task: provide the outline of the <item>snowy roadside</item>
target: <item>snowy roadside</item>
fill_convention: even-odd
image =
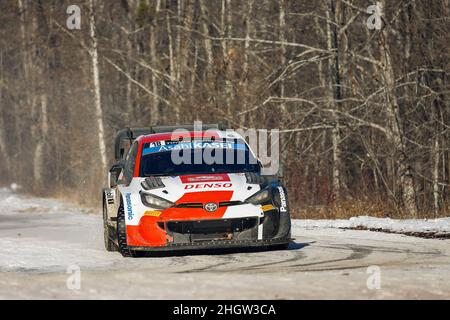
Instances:
[[[422,221],[402,221],[361,217],[348,220],[293,220],[292,236],[296,239],[290,250],[172,256],[144,259],[124,259],[118,252],[106,252],[104,248],[101,215],[58,200],[38,198],[16,193],[9,189],[0,189],[0,299],[111,299],[236,299],[236,292],[240,292],[238,299],[324,299],[348,298],[352,299],[433,298],[448,299],[450,290],[449,240],[423,239],[379,232],[344,230],[339,228],[356,227],[364,223],[368,227],[384,227],[389,224],[393,225],[392,230],[404,230],[449,232],[450,219]],[[367,288],[367,267],[376,265],[382,268],[382,289],[372,291]],[[79,269],[82,283],[80,289],[69,289],[68,282]]]
[[[92,210],[77,207],[59,200],[33,197],[17,193],[8,188],[0,188],[0,272],[17,271],[39,272],[60,271],[64,272],[68,266],[75,264],[84,267],[100,267],[113,264],[114,260],[104,252],[102,237],[102,223],[100,214],[93,214]]]
[[[322,229],[326,228],[341,229],[364,230],[403,234],[413,236],[428,238],[433,238],[446,239],[450,238],[450,217],[434,219],[403,219],[405,220],[386,218],[380,218],[365,216],[359,216],[348,219],[326,220],[297,219],[293,220],[293,225],[296,227],[310,229]]]
[[[403,219],[379,218],[367,216],[359,216],[348,219],[338,219],[334,220],[324,219],[315,220],[309,219],[293,219],[292,223],[294,227],[310,229],[327,229],[325,228],[340,229],[366,230],[392,233],[396,233],[429,238],[450,238],[450,217],[434,219]],[[18,194],[14,192],[14,187],[10,188],[0,188],[0,214],[4,216],[22,214],[32,213],[36,214],[41,213],[50,214],[63,212],[67,214],[73,214],[77,216],[81,213],[87,214],[88,213],[93,214],[92,210],[78,207],[74,207],[69,204],[54,199],[36,198]]]

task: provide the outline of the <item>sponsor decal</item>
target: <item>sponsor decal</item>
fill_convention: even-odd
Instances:
[[[132,211],[131,194],[132,193],[127,193],[125,194],[126,202],[127,214],[127,218],[128,220],[132,220],[134,216],[133,212]]]
[[[166,144],[167,143],[163,140],[161,141],[152,142],[148,143],[148,147],[158,147]]]
[[[144,216],[146,216],[159,217],[162,213],[161,211],[153,210],[149,211],[145,211],[144,213]]]
[[[232,183],[202,183],[198,184],[186,184],[184,188],[185,190],[194,189],[206,189],[225,188],[230,188],[232,187]]]
[[[219,181],[223,178],[220,177],[208,176],[199,176],[197,177],[193,177],[187,178],[187,182],[196,182],[213,181]]]
[[[106,197],[107,203],[111,205],[112,204],[114,204],[114,195],[110,190],[106,190],[105,195],[106,193]]]
[[[281,205],[280,208],[280,212],[287,212],[287,205],[286,196],[283,187],[279,186],[278,187],[280,198]]]
[[[223,149],[242,150],[246,150],[246,145],[242,143],[223,142],[203,141],[199,141],[197,142],[181,142],[177,144],[164,145],[158,146],[151,146],[151,145],[143,150],[142,155],[146,155],[148,154],[169,151],[187,149],[205,149],[209,148],[216,149]]]
[[[205,182],[213,182],[230,181],[229,175],[225,174],[209,174],[207,175],[189,175],[181,176],[180,179],[184,184],[188,183]]]
[[[211,202],[209,203],[207,203],[204,205],[204,209],[209,212],[213,212],[217,210],[218,208],[218,204]]]
[[[266,204],[268,205],[264,205],[260,208],[265,212],[266,211],[269,211],[275,209],[275,207],[271,204]]]

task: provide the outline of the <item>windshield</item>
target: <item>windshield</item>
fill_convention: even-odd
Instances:
[[[146,143],[143,147],[140,165],[140,177],[157,176],[171,176],[191,174],[226,173],[249,172],[260,172],[260,166],[244,141],[184,141],[180,142],[176,141],[161,141],[154,143]]]

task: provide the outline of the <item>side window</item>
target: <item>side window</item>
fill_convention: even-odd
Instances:
[[[126,157],[124,171],[124,175],[127,183],[129,183],[131,180],[133,176],[136,161],[136,157],[138,149],[138,143],[134,142],[129,151]]]

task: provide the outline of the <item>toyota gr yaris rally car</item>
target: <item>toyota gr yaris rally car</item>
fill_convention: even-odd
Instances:
[[[119,132],[115,142],[115,157],[117,162],[109,171],[109,187],[103,190],[103,204],[104,238],[106,251],[119,251],[123,256],[137,256],[147,251],[170,251],[180,249],[247,247],[257,246],[287,248],[291,234],[291,224],[286,190],[276,177],[261,175],[261,165],[243,138],[234,131],[222,130],[216,124],[203,131],[194,131],[188,126],[184,126],[184,132],[174,135],[174,127],[157,127],[126,129]],[[215,156],[213,163],[204,155]]]

